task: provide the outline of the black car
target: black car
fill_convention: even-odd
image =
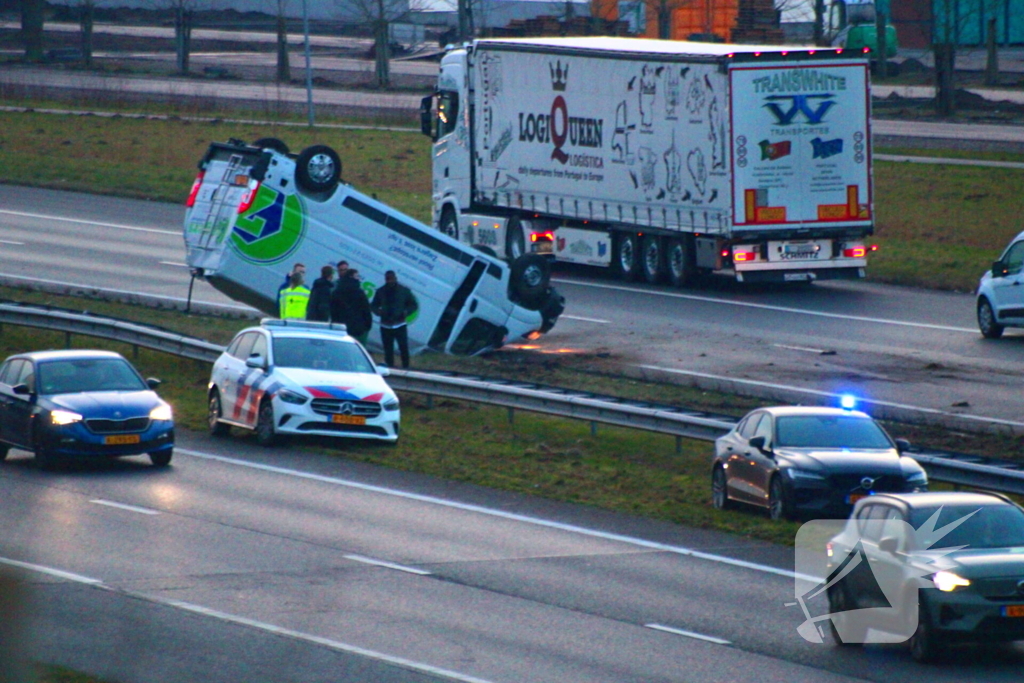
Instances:
[[[46,467],[73,457],[116,457],[148,454],[153,466],[166,466],[172,458],[174,442],[174,425],[171,407],[152,390],[160,383],[154,379],[145,380],[130,363],[118,354],[105,351],[63,350],[20,354],[6,359],[0,367],[0,460],[6,458],[10,446],[32,451],[40,465]]]
[[[827,544],[829,575],[827,586],[832,637],[839,645],[869,642],[909,642],[913,659],[928,662],[942,653],[948,643],[959,641],[999,642],[1024,640],[1024,510],[1004,496],[989,493],[933,492],[914,494],[882,494],[859,501],[844,530]]]
[[[904,441],[895,441],[869,415],[853,410],[822,407],[769,407],[755,410],[743,418],[732,431],[717,439],[712,467],[712,498],[715,508],[723,509],[739,502],[765,508],[772,519],[789,518],[847,518],[854,503],[862,498],[880,492],[910,492],[927,490],[927,475],[919,463],[902,454],[910,445]]]

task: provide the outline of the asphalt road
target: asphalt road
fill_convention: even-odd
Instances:
[[[536,351],[585,354],[626,373],[732,390],[756,391],[779,400],[821,401],[836,393],[853,392],[872,402],[874,412],[902,411],[950,425],[974,428],[1021,429],[1019,389],[1024,373],[1024,334],[1011,330],[1002,341],[984,340],[976,330],[972,295],[858,283],[818,283],[808,288],[743,287],[723,282],[704,288],[684,290],[621,283],[585,269],[561,269],[555,281],[568,300],[566,313]],[[34,279],[160,295],[182,300],[188,295],[189,275],[184,265],[181,223],[185,210],[180,206],[0,185],[0,277]],[[229,300],[202,282],[195,283],[194,300],[229,304]]]
[[[260,449],[245,438],[218,439],[185,434],[171,468],[156,471],[140,459],[50,473],[37,470],[28,455],[15,451],[0,469],[0,494],[5,510],[3,563],[19,563],[32,585],[33,656],[123,681],[455,681],[606,683],[680,681],[913,682],[923,675],[904,647],[871,646],[862,651],[808,643],[795,632],[804,615],[793,605],[794,587],[788,550],[735,538],[360,465],[325,455]],[[942,666],[926,670],[930,681],[1017,681],[1024,648],[957,649]]]

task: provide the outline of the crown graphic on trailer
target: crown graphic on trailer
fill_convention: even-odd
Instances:
[[[566,90],[566,83],[568,76],[569,67],[567,63],[564,68],[564,70],[559,59],[554,66],[549,63],[549,67],[552,84],[552,90],[562,92]]]

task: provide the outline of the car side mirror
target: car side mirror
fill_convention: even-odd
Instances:
[[[265,359],[261,355],[257,354],[252,354],[246,361],[246,366],[250,368],[261,369],[265,368]]]
[[[884,537],[879,542],[878,547],[881,552],[885,552],[890,554],[894,554],[897,552],[899,543],[897,538],[893,537]]]
[[[390,370],[388,366],[384,365],[377,365],[376,368],[378,374],[383,377],[386,377],[390,375]]]
[[[750,439],[749,444],[751,447],[756,449],[765,455],[772,456],[771,447],[766,445],[766,436],[757,436]]]
[[[900,438],[895,440],[897,452],[901,454],[910,451],[912,447],[909,441],[905,439]]]
[[[15,395],[24,396],[30,395],[32,392],[27,384],[22,383],[14,386],[12,390]]]
[[[161,380],[153,377],[151,377],[146,379],[146,383],[149,388],[154,390],[162,384]]]
[[[1007,275],[1009,270],[1006,264],[1001,260],[997,260],[993,262],[991,270],[993,277],[1003,277]]]

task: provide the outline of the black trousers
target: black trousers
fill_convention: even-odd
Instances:
[[[380,327],[382,345],[383,345],[385,357],[385,364],[390,367],[394,367],[394,342],[397,342],[399,349],[402,364],[402,368],[408,368],[410,363],[407,330],[407,325],[395,328]]]

